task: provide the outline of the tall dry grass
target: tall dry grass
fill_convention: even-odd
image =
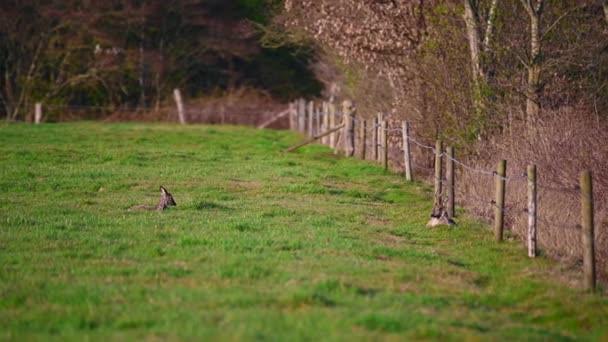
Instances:
[[[596,118],[581,111],[570,108],[547,112],[533,125],[528,126],[522,122],[513,124],[505,134],[478,144],[479,155],[467,161],[480,170],[493,170],[498,160],[505,159],[508,163],[508,173],[506,211],[507,228],[524,241],[527,235],[527,182],[525,175],[527,164],[537,165],[538,207],[538,243],[542,253],[557,258],[567,265],[577,267],[582,264],[581,221],[581,211],[579,181],[581,170],[591,170],[593,175],[595,210],[595,233],[597,269],[598,275],[604,283],[608,281],[608,144],[608,125],[599,123]],[[491,202],[494,195],[494,176],[459,168],[458,194],[462,203],[480,216],[491,220],[494,206]]]
[[[493,221],[495,205],[493,201],[496,178],[493,172],[501,159],[507,160],[506,228],[511,231],[513,236],[525,243],[527,236],[528,224],[526,167],[531,164],[537,165],[538,206],[538,244],[541,254],[558,259],[565,269],[574,270],[582,266],[581,210],[579,182],[581,170],[592,170],[595,202],[595,232],[597,271],[601,282],[608,284],[608,143],[608,124],[599,122],[596,117],[581,110],[567,108],[554,111],[545,111],[544,116],[528,127],[524,121],[512,120],[503,133],[477,143],[467,158],[457,154],[457,159],[467,166],[456,165],[456,177],[457,205],[464,208],[488,222]],[[411,147],[415,178],[431,181],[433,176],[433,151],[412,143]],[[389,122],[392,130],[389,134],[389,169],[402,173],[404,168],[401,133],[393,131],[401,125],[399,120]],[[414,128],[411,133],[413,138],[429,147],[434,144]],[[368,139],[366,158],[370,159],[372,146]]]

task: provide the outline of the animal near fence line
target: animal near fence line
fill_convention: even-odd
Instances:
[[[284,151],[292,151],[307,144],[317,141],[332,148],[335,154],[371,160],[381,164],[387,171],[389,167],[389,149],[396,147],[391,146],[387,135],[397,133],[402,137],[401,146],[396,146],[401,150],[404,175],[407,181],[412,182],[415,178],[415,166],[424,171],[432,171],[434,183],[434,203],[432,217],[440,222],[449,223],[456,215],[456,194],[457,184],[455,174],[458,169],[494,178],[494,199],[477,198],[493,208],[493,228],[496,242],[504,240],[505,214],[517,212],[512,208],[507,208],[505,198],[509,184],[523,183],[527,190],[527,201],[525,209],[518,212],[527,215],[527,254],[531,258],[538,256],[537,237],[539,227],[537,169],[535,165],[528,165],[526,171],[507,177],[507,161],[502,159],[498,162],[495,170],[484,170],[465,163],[455,157],[455,149],[452,145],[444,148],[442,140],[437,140],[433,146],[413,138],[409,121],[402,121],[400,127],[391,128],[386,117],[380,113],[372,119],[366,119],[356,113],[356,109],[351,101],[345,101],[339,106],[330,102],[317,103],[301,99],[289,104],[289,114],[281,113],[276,118],[289,115],[290,129],[301,133],[309,137],[304,141],[288,148]],[[580,225],[576,227],[567,227],[580,230],[580,240],[582,245],[583,281],[585,289],[593,291],[597,287],[593,191],[591,171],[585,170],[580,173],[580,184],[578,194],[581,205]],[[412,154],[412,146],[431,153],[434,158],[434,166],[429,168],[417,163]]]
[[[387,171],[389,167],[389,150],[397,148],[402,154],[403,169],[406,181],[413,182],[417,170],[433,175],[434,185],[434,203],[432,216],[436,223],[451,223],[456,214],[457,193],[456,170],[466,171],[479,176],[491,177],[495,182],[493,199],[467,194],[468,199],[489,206],[493,211],[493,227],[496,241],[503,241],[506,214],[523,214],[527,216],[527,244],[528,256],[532,258],[538,254],[537,241],[538,223],[557,226],[538,215],[538,197],[537,171],[535,165],[528,165],[526,172],[507,177],[507,160],[500,160],[495,170],[480,169],[465,163],[455,157],[455,149],[452,145],[444,148],[442,140],[437,140],[433,146],[413,138],[409,121],[402,121],[400,127],[389,128],[389,120],[380,112],[371,119],[366,119],[356,113],[356,109],[351,101],[344,101],[339,107],[331,102],[317,103],[301,99],[289,104],[289,108],[262,121],[257,127],[264,128],[279,120],[288,119],[290,129],[308,136],[306,140],[287,149],[291,151],[317,140],[333,149],[334,153],[379,162]],[[583,261],[584,287],[590,290],[596,290],[597,278],[593,192],[591,171],[581,171],[579,190],[550,189],[578,196],[581,203],[581,213],[580,224],[574,227],[562,225],[562,228],[580,230],[580,241]],[[522,210],[508,207],[505,201],[508,185],[525,184],[527,191],[527,206]],[[173,92],[179,123],[186,124],[189,112],[183,103],[179,89]],[[414,157],[413,148],[417,148],[433,157],[434,163],[425,163],[429,160],[418,160]],[[34,107],[34,124],[40,124],[43,119],[42,105],[38,103]],[[401,146],[394,144],[388,138],[390,133],[401,137]],[[232,116],[242,117],[251,115],[232,113]],[[90,109],[95,107],[84,107],[81,109]],[[465,192],[459,192],[462,197]]]

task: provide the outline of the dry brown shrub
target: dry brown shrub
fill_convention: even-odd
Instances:
[[[529,129],[524,123],[514,123],[507,133],[490,141],[480,142],[478,146],[479,156],[467,162],[480,171],[468,170],[459,166],[458,192],[461,201],[475,213],[490,220],[494,209],[494,176],[481,172],[494,170],[498,161],[504,158],[508,163],[506,214],[506,223],[516,236],[525,241],[527,234],[527,182],[525,174],[528,164],[537,165],[538,189],[538,242],[542,253],[552,256],[569,265],[580,265],[582,261],[580,214],[581,209],[579,182],[581,170],[591,170],[593,176],[595,207],[595,231],[597,270],[600,277],[604,282],[608,281],[608,171],[606,167],[608,155],[608,127],[583,111],[569,108],[548,112]]]
[[[263,123],[282,111],[287,109],[286,105],[278,102],[269,94],[263,91],[249,88],[238,88],[240,89],[231,90],[220,96],[213,96],[198,98],[186,102],[186,115],[189,123],[223,124],[231,124],[257,126]],[[287,117],[273,123],[270,128],[288,128],[289,121]],[[177,118],[177,114],[173,117]]]
[[[239,88],[220,94],[214,94],[209,96],[192,99],[184,98],[184,104],[187,123],[228,124],[256,126],[272,118],[277,114],[287,109],[287,105],[279,102],[266,92],[260,90],[248,88]],[[154,122],[161,121],[178,122],[178,116],[176,106],[171,98],[159,111],[150,110],[140,111],[131,110],[127,111],[115,111],[104,120],[109,122],[132,121]],[[289,122],[287,116],[270,124],[269,128],[288,128]]]

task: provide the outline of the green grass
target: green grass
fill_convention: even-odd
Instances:
[[[520,242],[494,243],[488,227],[462,216],[457,228],[425,228],[431,204],[429,187],[419,183],[405,184],[402,178],[364,161],[337,158],[324,146],[308,146],[288,155],[279,151],[300,139],[296,134],[239,127],[80,123],[33,126],[0,125],[0,339],[11,340],[203,339],[238,340],[459,340],[608,340],[608,298],[569,288],[559,279],[557,264],[543,258],[529,261]],[[178,205],[164,212],[131,212],[126,209],[137,204],[156,204],[160,184],[172,192]]]

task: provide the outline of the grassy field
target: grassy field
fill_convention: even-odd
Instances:
[[[64,340],[151,339],[324,341],[379,340],[608,340],[608,298],[568,288],[560,278],[558,265],[543,258],[529,261],[520,242],[494,243],[489,229],[461,214],[458,228],[425,228],[431,204],[429,187],[422,184],[407,185],[400,176],[386,173],[379,167],[359,160],[336,158],[326,147],[310,146],[287,155],[279,150],[301,139],[293,133],[237,127],[83,123],[33,126],[0,125],[0,340]],[[172,192],[178,205],[163,212],[133,212],[126,209],[137,204],[156,204],[160,184]]]

